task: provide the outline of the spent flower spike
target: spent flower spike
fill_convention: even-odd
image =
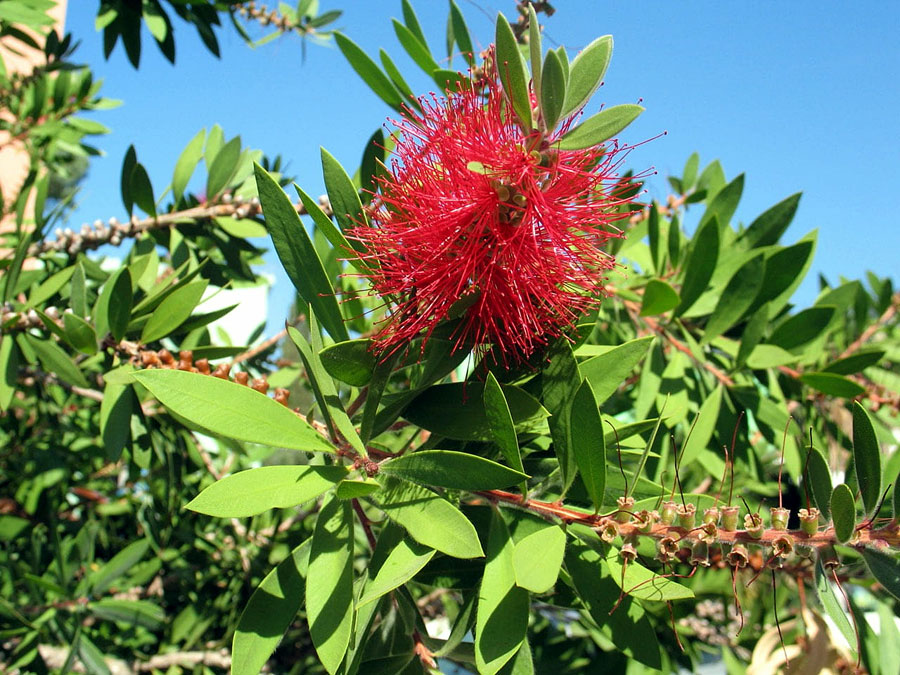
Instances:
[[[395,148],[390,170],[380,177],[369,224],[352,228],[346,236],[359,243],[375,293],[388,301],[390,311],[374,340],[381,354],[390,354],[420,337],[428,339],[440,324],[458,318],[450,336],[456,348],[492,349],[505,364],[518,364],[574,326],[579,316],[596,305],[604,295],[606,275],[616,260],[604,250],[605,243],[622,233],[613,225],[630,214],[626,207],[637,191],[616,173],[629,149],[612,142],[576,150],[559,149],[558,142],[578,116],[570,116],[553,132],[527,129],[510,108],[491,51],[479,79],[459,83],[458,90],[419,99],[421,113],[407,107],[393,135]]]

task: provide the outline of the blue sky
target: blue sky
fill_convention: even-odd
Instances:
[[[599,0],[559,0],[555,16],[545,20],[545,40],[574,53],[600,35],[612,33],[616,46],[605,83],[590,106],[642,101],[647,110],[622,136],[631,144],[669,132],[631,153],[630,166],[639,171],[654,166],[660,173],[648,183],[650,197],[665,199],[667,173],[679,174],[690,152],[698,151],[703,165],[718,157],[729,179],[746,172],[745,192],[736,218],[746,224],[767,208],[796,191],[804,193],[797,216],[783,241],[790,243],[817,227],[820,241],[810,276],[795,299],[810,304],[816,293],[815,273],[822,272],[834,283],[840,275],[859,279],[868,268],[882,275],[897,273],[900,247],[897,188],[900,178],[900,132],[896,120],[900,102],[900,3],[863,1],[855,3],[789,2],[610,2]],[[93,162],[72,223],[124,215],[117,187],[124,150],[133,142],[158,192],[168,183],[178,154],[199,129],[220,123],[228,138],[239,133],[246,145],[288,159],[299,184],[314,196],[323,192],[318,146],[324,146],[353,173],[367,138],[392,114],[360,81],[336,48],[309,45],[302,63],[300,37],[287,36],[254,50],[247,47],[229,24],[219,31],[222,59],[207,53],[192,28],[176,20],[177,66],[165,62],[145,30],[141,69],[133,70],[119,45],[108,61],[103,59],[100,35],[94,31],[95,3],[70,2],[66,28],[83,42],[76,56],[105,80],[104,95],[124,100],[122,107],[93,115],[113,130],[96,142],[107,154]],[[405,55],[391,30],[390,17],[401,15],[400,0],[373,3],[359,0],[322,0],[323,9],[344,9],[337,26],[373,56],[384,46],[417,92],[426,93],[434,86]],[[491,42],[496,11],[514,12],[513,0],[459,0],[477,47]],[[443,58],[448,4],[442,0],[412,0],[435,55]],[[281,275],[271,298],[270,318],[277,324],[285,314],[291,293],[288,280]]]

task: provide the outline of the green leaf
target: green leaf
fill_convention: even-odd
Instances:
[[[436,494],[420,486],[395,479],[387,478],[383,492],[373,498],[381,509],[394,521],[405,528],[414,539],[420,543],[457,558],[478,558],[484,555],[474,526],[457,508]],[[440,527],[436,527],[435,523],[440,523]]]
[[[92,675],[110,675],[111,671],[106,663],[103,653],[85,634],[81,633],[76,636],[73,648],[77,650],[79,660],[84,666],[86,671]],[[135,65],[136,57],[131,59],[134,66]],[[133,43],[126,42],[126,46]]]
[[[550,49],[545,57],[542,69],[539,61],[531,67],[541,72],[540,96],[541,110],[547,132],[552,132],[560,118],[566,93],[566,75],[557,53]]]
[[[366,218],[358,191],[347,173],[339,162],[326,149],[322,148],[320,150],[324,181],[333,212],[340,227],[344,230],[366,224]],[[358,241],[350,244],[357,247],[363,246]]]
[[[549,524],[523,538],[515,544],[512,558],[515,573],[516,585],[535,593],[546,593],[556,584],[558,573],[561,567],[565,551],[566,537],[564,530],[556,525]]]
[[[750,355],[746,359],[747,366],[752,369],[761,369],[772,368],[791,363],[796,361],[799,357],[774,344],[760,344],[755,347]]]
[[[831,585],[820,557],[815,564],[815,586],[817,595],[828,617],[832,619],[854,652],[857,643],[854,629]]]
[[[571,345],[566,339],[560,339],[549,349],[541,377],[542,394],[544,403],[550,415],[548,423],[562,481],[562,488],[565,492],[573,483],[577,469],[576,459],[572,448],[570,416],[572,400],[582,380],[576,359]]]
[[[210,376],[183,371],[158,369],[136,372],[133,377],[150,391],[168,410],[214,433],[230,438],[273,446],[315,452],[334,452],[333,446],[293,411],[249,387]]]
[[[343,479],[348,471],[342,466],[291,466],[266,466],[248,469],[222,478],[205,489],[184,507],[193,511],[216,517],[241,518],[253,516],[273,508],[290,508],[314,499]]]
[[[100,406],[100,417],[99,424],[104,447],[109,458],[117,460],[129,439],[131,426],[131,417],[133,410],[133,398],[132,387],[125,385],[107,383]]]
[[[367,496],[381,489],[381,485],[373,479],[367,478],[363,480],[343,480],[337,484],[335,493],[338,499],[346,500],[349,499],[356,499]]]
[[[340,668],[351,639],[354,615],[353,602],[353,560],[354,546],[352,509],[349,503],[332,498],[324,503],[317,517],[310,551],[306,591],[306,605],[310,636],[323,667],[332,675]]]
[[[562,150],[575,150],[597,146],[614,137],[622,131],[645,110],[642,106],[634,104],[620,104],[600,111],[569,131],[559,140],[557,147]]]
[[[208,200],[214,200],[227,185],[236,172],[241,153],[241,138],[237,136],[225,144],[216,154],[209,168],[206,189],[206,196]]]
[[[729,281],[722,293],[707,323],[702,342],[706,344],[733,326],[751,306],[761,287],[765,266],[765,258],[761,255],[756,255],[744,264],[740,268]]]
[[[761,290],[751,309],[753,311],[766,302],[770,302],[770,315],[777,315],[787,303],[804,277],[813,257],[815,246],[815,234],[811,233],[792,246],[781,248],[766,258],[766,269]]]
[[[172,184],[172,189],[174,200],[179,203],[183,196],[188,183],[198,163],[203,155],[203,148],[206,138],[206,130],[201,130],[192,139],[181,153],[176,163],[173,175]]]
[[[479,456],[461,452],[442,450],[425,450],[406,454],[381,464],[381,471],[402,479],[429,486],[476,491],[503,488],[526,480],[528,476],[523,472],[514,470]]]
[[[715,431],[720,410],[723,392],[723,387],[720,383],[713,392],[703,402],[699,409],[696,422],[690,435],[683,447],[680,462],[682,466],[689,466],[699,455],[702,450],[708,447]]]
[[[698,230],[707,221],[713,218],[717,218],[720,226],[724,227],[728,225],[736,210],[742,194],[745,179],[744,174],[741,174],[716,193],[703,215],[698,226]]]
[[[485,382],[483,394],[484,409],[494,442],[499,448],[510,467],[524,474],[523,465],[514,422],[502,388],[493,374],[489,372]],[[527,489],[527,485],[523,480],[522,484],[523,494]]]
[[[28,308],[41,306],[63,288],[70,279],[78,266],[72,265],[55,273],[44,281],[31,292],[25,305]]]
[[[63,381],[71,385],[87,388],[89,384],[79,368],[65,352],[51,339],[43,340],[25,332],[23,336],[27,344],[35,353],[45,371],[54,374]]]
[[[613,47],[613,39],[610,34],[596,39],[577,55],[568,70],[568,83],[565,101],[561,114],[564,118],[584,107],[602,82],[611,59]]]
[[[753,221],[749,227],[740,235],[740,239],[751,247],[761,247],[777,244],[793,219],[799,204],[801,193],[795,193],[766,211]]]
[[[137,163],[135,147],[130,145],[123,158],[123,163],[120,175],[120,190],[125,210],[130,217],[133,211],[134,198],[131,185],[133,171]]]
[[[294,548],[289,556],[268,573],[252,594],[240,617],[233,639],[231,671],[233,675],[258,675],[281,640],[284,633],[295,618],[303,602],[311,539]]]
[[[653,336],[648,336],[626,342],[608,351],[604,354],[591,358],[581,363],[579,367],[583,377],[590,382],[598,405],[602,405],[616,390],[645,356],[653,340]]]
[[[769,303],[763,303],[750,317],[744,328],[735,362],[735,369],[742,368],[749,357],[756,349],[762,339],[769,324]]]
[[[125,574],[145,556],[150,547],[148,539],[139,539],[130,543],[89,576],[89,585],[95,598],[103,595],[121,576]]]
[[[504,91],[513,109],[526,130],[530,130],[532,125],[531,108],[531,103],[528,80],[529,80],[517,42],[509,23],[502,13],[498,13],[496,24],[495,48],[496,52],[497,66]]]
[[[0,410],[5,411],[9,408],[17,387],[18,375],[18,364],[19,358],[18,349],[11,334],[0,335]]]
[[[537,15],[533,5],[528,4],[528,31],[529,63],[532,75],[532,91],[537,95],[543,95],[543,75],[541,63],[542,48],[541,29]],[[560,69],[563,76],[563,96],[560,97],[560,106],[564,98],[564,88],[566,75],[560,64]],[[555,56],[559,61],[559,54]]]
[[[370,57],[354,42],[340,32],[335,31],[333,35],[338,47],[352,67],[377,96],[390,106],[399,111],[402,100],[399,93],[390,80]]]
[[[189,317],[200,301],[208,285],[208,281],[203,279],[178,288],[166,297],[153,312],[144,327],[141,334],[141,342],[148,343],[155,341],[172,333]]]
[[[852,536],[856,525],[855,516],[855,507],[853,494],[850,488],[844,482],[834,488],[830,502],[830,507],[836,538],[842,543],[848,542]]]
[[[900,559],[895,555],[870,548],[862,548],[861,553],[872,575],[887,592],[900,600]]]
[[[605,558],[605,561],[609,568],[611,578],[630,596],[644,600],[663,602],[676,600],[693,598],[694,594],[690,589],[669,579],[660,576],[635,561],[630,562],[623,573],[619,550],[610,546]]]
[[[430,387],[417,396],[404,411],[403,416],[410,422],[441,436],[462,440],[493,440],[492,430],[482,403],[484,385],[470,382],[443,384]],[[502,386],[513,420],[517,425],[546,416],[546,412],[537,400],[517,386]]]
[[[67,340],[75,349],[85,354],[91,355],[97,353],[98,349],[97,344],[97,335],[93,327],[86,321],[79,316],[73,313],[64,313],[63,318],[64,328]]]
[[[327,373],[309,341],[293,326],[288,326],[288,335],[296,346],[303,362],[311,388],[324,418],[330,434],[334,433],[335,427],[361,456],[367,457],[367,450],[344,408],[334,383]],[[318,343],[319,329],[314,314],[310,319],[310,337]]]
[[[402,11],[405,25],[413,35],[417,39],[424,45],[427,44],[425,36],[415,12],[409,0],[402,0]]]
[[[325,236],[336,250],[342,252],[341,255],[346,255],[349,262],[358,270],[362,272],[366,271],[365,263],[353,255],[354,248],[330,218],[314,200],[296,184],[293,184],[306,211],[312,218],[315,225]]]
[[[773,332],[768,342],[787,350],[794,350],[819,337],[831,321],[835,313],[836,308],[832,306],[816,306],[804,310],[792,316],[778,326]]]
[[[463,57],[470,66],[474,65],[474,52],[469,31],[462,13],[454,0],[450,0],[450,21],[452,22],[454,38],[461,51]]]
[[[123,340],[130,319],[133,300],[131,275],[128,267],[123,266],[114,272],[106,282],[98,297],[94,310],[94,314],[98,334],[102,336],[108,331],[117,342]]]
[[[571,446],[580,475],[596,512],[602,507],[606,485],[606,451],[604,441],[604,427],[589,380],[584,380],[572,399],[570,412]]]
[[[698,227],[693,239],[690,255],[684,265],[685,274],[681,290],[681,301],[676,310],[675,315],[680,316],[690,309],[706,290],[716,268],[719,254],[720,240],[718,219],[714,217],[706,221],[702,226]]]
[[[392,548],[382,564],[377,567],[369,566],[369,577],[362,595],[356,604],[357,609],[379,598],[409,581],[415,575],[429,562],[437,551],[407,538],[404,538]]]
[[[364,446],[370,440],[372,436],[379,404],[380,404],[384,391],[393,372],[394,367],[399,357],[399,351],[377,363],[373,371],[366,398],[360,423],[359,436]]]
[[[145,600],[123,600],[107,598],[87,604],[88,611],[99,619],[118,622],[134,626],[140,626],[153,630],[160,628],[165,620],[165,613],[160,607],[153,603]]]
[[[87,292],[85,271],[83,264],[79,262],[75,267],[70,286],[70,304],[71,308],[78,316],[83,317],[87,315]]]
[[[676,290],[666,282],[656,279],[650,279],[645,287],[642,302],[640,313],[641,316],[650,316],[662,314],[671,310],[679,306],[681,299]]]
[[[392,18],[394,30],[398,40],[415,63],[423,70],[429,74],[435,70],[439,69],[439,65],[434,60],[426,44],[419,40],[411,30],[397,20]]]
[[[872,421],[868,413],[859,402],[855,401],[852,406],[853,426],[853,452],[854,466],[858,484],[865,510],[868,515],[872,515],[881,495],[882,475],[880,448]]]
[[[130,193],[134,202],[139,208],[152,217],[157,217],[155,200],[151,182],[148,174],[145,168],[140,164],[136,164],[132,170],[130,180]]]
[[[884,357],[886,352],[879,349],[864,350],[843,358],[838,359],[828,364],[822,371],[826,372],[846,375],[858,373],[869,367],[878,364]]]
[[[332,286],[314,246],[290,200],[267,171],[255,163],[256,182],[266,222],[279,258],[294,286],[335,341],[343,341],[349,339]]]
[[[813,500],[825,520],[830,519],[830,502],[832,491],[831,473],[827,461],[820,451],[811,446],[807,451],[810,455],[806,460],[807,474]]]
[[[799,379],[803,383],[823,393],[834,396],[850,399],[865,393],[865,388],[853,381],[843,376],[831,373],[813,372],[802,373]]]
[[[529,597],[526,590],[517,586],[513,557],[514,545],[506,525],[497,509],[492,509],[487,546],[487,558],[480,588],[476,613],[475,644],[475,658],[478,672],[483,675],[494,675],[516,654],[525,639],[529,614]]]
[[[620,589],[612,577],[609,567],[597,551],[578,540],[570,540],[565,553],[565,565],[578,596],[598,626],[610,637],[617,648],[627,655],[647,666],[658,669],[662,668],[658,638],[643,608],[629,596],[625,598],[615,612],[609,613],[620,594]]]

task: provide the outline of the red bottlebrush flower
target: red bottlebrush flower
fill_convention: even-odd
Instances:
[[[571,118],[552,134],[524,130],[507,104],[495,71],[487,67],[481,91],[471,86],[453,94],[420,98],[422,112],[407,110],[393,135],[396,144],[389,174],[381,178],[369,225],[352,228],[346,235],[362,244],[362,256],[373,269],[369,276],[375,292],[388,300],[391,310],[375,339],[378,350],[389,354],[418,337],[428,338],[440,323],[461,316],[452,338],[456,345],[485,349],[490,345],[505,363],[520,363],[537,349],[560,337],[584,312],[597,304],[604,292],[605,275],[616,263],[602,248],[611,237],[622,236],[612,223],[629,215],[617,207],[628,200],[621,197],[622,184],[616,173],[625,151],[615,143],[579,150],[560,150],[554,145],[573,123]]]

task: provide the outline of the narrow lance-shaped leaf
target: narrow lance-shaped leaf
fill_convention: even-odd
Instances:
[[[606,487],[606,455],[603,424],[593,392],[589,382],[585,379],[580,386],[571,403],[570,416],[571,444],[578,469],[596,512],[601,508]]]
[[[172,412],[211,432],[230,438],[273,446],[309,451],[334,452],[333,446],[293,411],[249,387],[206,375],[176,370],[158,370],[139,371],[132,376]]]
[[[205,129],[200,131],[195,135],[182,152],[177,161],[174,169],[172,183],[172,190],[175,201],[177,202],[181,200],[188,183],[198,163],[203,155],[203,148],[206,137]]]
[[[640,313],[641,316],[650,316],[662,314],[675,308],[679,305],[681,298],[675,289],[666,282],[656,279],[650,279],[647,284],[644,291]]]
[[[854,465],[858,483],[866,513],[872,515],[880,496],[882,482],[880,448],[871,418],[859,402],[854,402],[852,407],[853,425],[853,449]]]
[[[844,610],[829,581],[830,574],[824,568],[821,557],[817,561],[815,567],[815,583],[816,593],[827,614],[834,622],[854,652],[857,643],[853,627],[847,614]]]
[[[765,266],[765,261],[763,255],[757,255],[745,263],[733,276],[723,291],[715,308],[707,323],[706,329],[702,342],[707,343],[722,334],[738,321],[752,304],[758,293],[762,283]]]
[[[543,91],[542,78],[542,50],[541,29],[536,12],[533,5],[529,2],[528,7],[528,36],[530,63],[532,78],[532,89],[535,93],[539,93]],[[563,77],[563,85],[565,82],[565,74]]]
[[[869,548],[862,548],[861,553],[872,575],[886,591],[900,601],[900,558],[895,554]]]
[[[602,82],[611,59],[613,44],[613,39],[610,34],[596,39],[577,55],[574,61],[568,69],[568,84],[566,94],[565,103],[561,112],[562,116],[568,116],[584,107]],[[562,60],[564,53],[558,53]]]
[[[498,510],[492,509],[491,523],[488,537],[486,565],[480,588],[476,617],[475,644],[475,655],[478,672],[484,675],[494,675],[515,655],[524,640],[528,624],[529,600],[527,591],[515,585],[516,580],[513,559],[514,545],[505,523]]]
[[[390,80],[370,57],[354,42],[340,32],[333,33],[338,47],[352,67],[377,96],[390,106],[398,110],[402,101],[399,93]]]
[[[470,67],[474,64],[474,52],[469,31],[462,13],[454,0],[450,0],[450,17],[453,27],[454,38],[461,51],[463,57]]]
[[[612,349],[605,353],[582,362],[579,366],[581,373],[586,380],[590,381],[598,405],[602,405],[616,390],[644,357],[653,341],[653,336],[647,336],[626,342]]]
[[[525,473],[508,468],[490,460],[468,453],[444,450],[423,450],[405,455],[381,464],[381,471],[416,483],[452,489],[475,490],[487,490],[507,487],[528,478]]]
[[[520,450],[513,420],[503,390],[493,374],[489,372],[485,384],[483,395],[485,413],[494,440],[510,467],[519,472],[524,473]],[[521,487],[523,494],[527,491],[527,484],[523,480]]]
[[[353,556],[354,546],[352,510],[350,504],[332,497],[325,502],[317,517],[310,552],[306,591],[306,606],[311,638],[322,665],[332,675],[338,671],[350,642],[353,622]]]
[[[337,342],[349,339],[334,293],[332,285],[327,276],[322,263],[291,201],[265,169],[256,163],[255,168],[257,186],[266,222],[278,255],[289,277],[302,298],[309,304],[324,327]]]
[[[564,150],[574,150],[597,146],[614,137],[622,131],[645,110],[642,106],[634,104],[621,104],[600,111],[566,133],[558,143],[558,148]]]
[[[542,82],[539,90],[542,116],[547,132],[552,132],[560,118],[566,90],[566,76],[558,55],[554,50],[549,50],[546,55],[542,71]]]
[[[372,566],[369,571],[369,579],[362,595],[356,604],[357,608],[361,607],[379,598],[410,580],[416,574],[429,562],[437,551],[408,538],[404,538],[395,545],[380,566],[376,567]]]
[[[311,500],[328,490],[347,475],[347,470],[340,466],[315,466],[292,465],[288,466],[267,466],[248,469],[222,478],[205,489],[184,507],[196,512],[218,517],[242,518],[256,515],[272,508],[289,508]]]
[[[531,105],[527,73],[519,51],[518,44],[508,21],[502,14],[498,13],[495,39],[497,66],[504,91],[516,114],[526,129],[531,129]]]
[[[288,557],[269,572],[251,596],[241,615],[233,638],[231,671],[233,675],[257,675],[271,656],[289,625],[293,621],[303,602],[311,538],[294,549]]]
[[[162,338],[173,332],[189,317],[200,301],[208,285],[208,281],[204,279],[178,288],[168,295],[153,312],[144,327],[141,334],[141,342],[148,343]]]
[[[675,315],[679,316],[683,314],[696,302],[706,289],[712,277],[718,261],[720,243],[719,226],[717,218],[713,217],[700,226],[694,236],[690,256],[684,266],[685,274],[681,290],[681,301],[676,310]]]

